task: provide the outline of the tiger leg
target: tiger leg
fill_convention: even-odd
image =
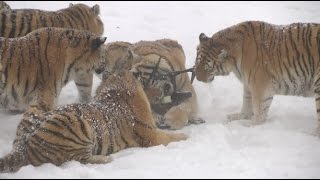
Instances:
[[[188,136],[182,133],[177,133],[167,132],[163,130],[158,129],[154,129],[150,136],[144,138],[149,139],[151,143],[146,145],[148,146],[148,147],[160,145],[167,145],[172,142],[176,141],[180,141],[185,140],[189,137]]]
[[[250,119],[253,115],[252,98],[251,92],[250,91],[248,87],[244,85],[243,88],[243,103],[242,108],[240,113],[237,113],[229,114],[227,117],[229,121],[244,119]]]
[[[269,94],[271,95],[265,93],[265,94],[254,93],[252,94],[253,110],[254,114],[252,120],[253,120],[252,125],[254,125],[252,126],[261,124],[264,122],[265,122],[267,115],[268,112],[273,99],[273,95]]]
[[[87,103],[91,101],[91,95],[93,80],[93,74],[89,72],[82,70],[78,70],[80,71],[76,72],[75,83],[77,87],[79,95],[79,102],[82,103]]]
[[[184,108],[180,106],[173,106],[164,116],[164,124],[170,128],[175,130],[180,129],[187,125],[188,121],[188,115],[186,111],[188,108]]]
[[[316,107],[318,120],[318,124],[317,127],[313,133],[314,135],[320,137],[320,91],[318,92],[316,87],[315,97]],[[319,88],[320,90],[320,87]]]
[[[34,99],[33,100],[30,104],[30,107],[36,107],[40,112],[40,113],[51,110],[54,108],[57,102],[56,102],[57,100],[55,92],[51,92],[53,91],[48,87],[46,88],[40,88],[37,92]]]
[[[196,124],[205,123],[203,122],[205,121],[198,117],[198,109],[197,98],[194,90],[192,86],[191,88],[182,89],[182,91],[190,91],[190,89],[192,93],[192,97],[189,98],[180,104],[176,106],[171,107],[168,112],[165,113],[163,122],[164,126],[167,126],[167,128],[175,130],[180,129],[188,125],[188,123],[192,124]]]
[[[200,124],[205,123],[205,120],[204,120],[199,116],[198,111],[199,110],[198,107],[198,101],[197,94],[196,94],[194,89],[191,84],[190,84],[192,92],[192,96],[189,103],[190,103],[191,108],[190,109],[189,111],[188,109],[188,120],[189,118],[188,124]]]

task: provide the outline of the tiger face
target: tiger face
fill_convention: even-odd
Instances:
[[[94,36],[92,33],[91,35],[88,31],[88,34],[84,36],[79,36],[75,35],[74,31],[67,31],[66,33],[65,44],[67,45],[66,50],[67,55],[67,59],[72,60],[76,63],[75,65],[80,69],[88,69],[92,70],[96,67],[98,66],[98,62],[99,62],[103,55],[103,51],[101,46],[101,42],[105,42],[106,38],[104,37]],[[85,59],[83,58],[90,59],[87,61],[83,61],[80,59]],[[88,45],[88,43],[90,48],[85,48],[89,46]],[[78,56],[74,55],[78,54]],[[80,67],[77,66],[82,66]]]
[[[160,71],[156,68],[150,69],[152,76],[148,73],[142,73],[139,68],[145,64],[146,59],[134,53],[129,49],[125,47],[120,48],[119,47],[115,48],[106,48],[108,49],[105,53],[104,60],[102,61],[104,65],[100,64],[96,70],[96,74],[102,75],[102,79],[107,79],[113,74],[119,71],[126,69],[132,72],[137,80],[143,85],[145,92],[151,104],[157,104],[164,103],[169,100],[170,102],[170,97],[174,92],[175,90],[172,78],[164,73]],[[136,61],[140,61],[140,63],[135,63]]]
[[[225,47],[222,43],[212,41],[212,40],[203,33],[201,33],[199,37],[200,43],[197,48],[197,53],[195,67],[195,73],[197,80],[204,82],[210,82],[214,80],[214,76],[224,75],[222,76],[228,75],[231,71],[230,58]]]
[[[145,81],[143,84],[144,84],[144,90],[150,102],[150,104],[154,105],[170,103],[172,94],[175,92],[173,83],[172,82],[170,78],[166,77],[159,79],[157,77],[155,77],[151,79],[148,85]],[[134,71],[135,69],[131,70]],[[158,75],[161,76],[163,75]]]

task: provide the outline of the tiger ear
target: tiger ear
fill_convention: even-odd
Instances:
[[[227,50],[226,49],[222,49],[220,52],[220,54],[218,56],[218,61],[222,61],[220,62],[224,61],[227,56]]]
[[[128,57],[129,59],[133,59],[134,55],[134,53],[130,48],[128,51]]]
[[[130,69],[132,68],[133,64],[133,58],[135,54],[134,53],[132,50],[128,49],[128,52],[127,57],[121,60],[122,61],[122,65],[121,66],[125,69],[131,70]]]
[[[69,3],[69,7],[71,7],[75,5],[73,3]]]
[[[95,50],[101,46],[102,45],[103,45],[107,38],[108,37],[99,37],[97,38],[92,41],[91,47],[94,51]]]
[[[92,10],[97,17],[100,13],[100,6],[97,4],[93,6],[92,9]]]
[[[132,64],[135,64],[141,61],[141,56],[137,55],[139,54],[134,53],[134,52],[131,48],[129,51],[130,55],[131,53],[132,59]]]
[[[203,33],[202,32],[199,36],[199,38],[200,42],[204,42],[210,38],[208,37]]]
[[[136,79],[139,79],[139,74],[137,69],[135,68],[133,68],[129,70],[134,76]]]

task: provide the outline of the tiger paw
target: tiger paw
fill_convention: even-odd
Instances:
[[[177,130],[182,128],[188,124],[188,118],[185,113],[184,113],[180,111],[171,111],[175,109],[171,109],[165,114],[163,122],[163,126],[167,126],[169,128],[167,129]]]
[[[230,121],[238,120],[243,119],[251,119],[252,116],[251,115],[247,115],[242,113],[235,113],[227,115],[227,119]]]
[[[174,136],[175,136],[175,140],[178,141],[187,140],[189,138],[188,135],[181,133],[175,133]]]
[[[265,119],[259,120],[261,119],[256,119],[252,117],[250,120],[244,119],[246,120],[242,120],[241,119],[240,124],[246,127],[253,127],[263,124],[265,121]]]
[[[110,156],[100,155],[93,155],[88,159],[87,158],[86,163],[95,164],[105,164],[109,163],[113,160]]]

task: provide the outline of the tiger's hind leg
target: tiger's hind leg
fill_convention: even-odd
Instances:
[[[314,130],[313,134],[316,136],[320,137],[320,86],[317,88],[315,88],[315,97],[316,107],[318,122],[317,128]]]
[[[91,101],[91,95],[93,80],[93,74],[84,70],[79,70],[76,72],[75,83],[76,85],[78,90],[79,96],[79,102],[82,103],[87,103]]]
[[[228,120],[231,121],[243,119],[251,119],[253,115],[252,98],[252,96],[250,90],[244,84],[243,95],[243,103],[242,108],[240,113],[237,113],[229,114],[227,117]]]

